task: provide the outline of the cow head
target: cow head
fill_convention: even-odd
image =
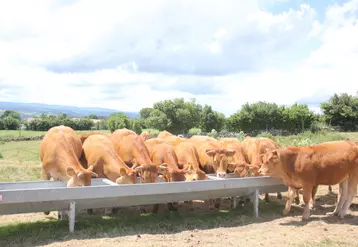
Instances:
[[[243,163],[235,166],[234,172],[237,177],[242,177],[255,176],[259,176],[259,167],[257,166],[245,163]]]
[[[260,158],[261,166],[259,170],[259,173],[264,176],[275,176],[275,174],[277,174],[279,167],[280,161],[281,163],[280,158],[278,150],[269,150],[259,156]]]
[[[134,167],[133,167],[139,176],[140,178],[141,183],[156,183],[158,180],[158,174],[160,174],[164,176],[168,176],[167,172],[168,174],[167,168],[165,165],[157,166],[153,164],[154,165],[142,165]]]
[[[133,184],[137,183],[137,175],[135,170],[134,169],[130,169],[126,170],[125,168],[120,168],[120,173],[118,178],[116,179],[116,183],[119,184]]]
[[[188,163],[183,170],[185,171],[185,181],[191,181],[204,180],[208,178],[208,176],[202,171],[198,169],[195,169],[192,163]]]
[[[93,172],[93,166],[91,165],[86,169],[82,169],[76,172],[74,168],[70,166],[67,166],[66,168],[66,172],[67,174],[70,178],[67,183],[67,187],[87,186],[90,186],[92,177],[98,177],[98,175],[97,174]]]
[[[206,149],[206,152],[208,156],[212,157],[213,161],[213,166],[216,172],[216,176],[222,178],[224,178],[226,175],[228,167],[228,162],[229,164],[228,157],[229,157],[233,156],[236,152],[235,150],[225,149]]]

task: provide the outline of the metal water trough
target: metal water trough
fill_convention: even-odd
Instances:
[[[287,186],[284,185],[281,180],[270,177],[259,177],[233,178],[233,174],[228,174],[226,178],[218,178],[213,175],[209,175],[207,180],[187,182],[164,182],[141,184],[143,183],[131,184],[118,185],[107,179],[100,178],[92,179],[92,186],[67,188],[65,183],[61,181],[41,181],[19,182],[0,183],[0,214],[11,214],[52,211],[69,211],[69,231],[74,233],[75,217],[75,210],[100,208],[121,207],[153,204],[195,200],[205,200],[225,197],[252,196],[254,204],[254,214],[258,218],[258,206],[259,194],[266,193],[282,192],[287,191]]]

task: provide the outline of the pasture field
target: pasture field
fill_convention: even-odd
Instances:
[[[358,246],[358,198],[354,199],[350,214],[343,221],[324,214],[333,211],[336,201],[338,186],[333,186],[333,194],[328,194],[328,186],[320,186],[317,195],[316,209],[311,212],[311,219],[307,222],[301,222],[303,200],[301,196],[301,205],[292,205],[292,213],[284,218],[281,214],[286,200],[278,200],[275,193],[270,195],[271,203],[266,203],[261,195],[260,206],[260,216],[257,220],[253,216],[252,204],[248,203],[235,209],[230,209],[229,202],[225,200],[219,211],[207,211],[207,205],[196,201],[194,211],[189,211],[185,204],[180,204],[178,212],[169,212],[165,205],[161,205],[158,214],[141,214],[134,208],[123,208],[115,215],[105,215],[98,213],[94,215],[79,215],[74,234],[68,234],[68,221],[57,221],[55,211],[47,216],[41,213],[36,213],[0,216],[0,246],[94,246],[217,246],[221,245],[234,246],[314,246],[318,247],[329,246]],[[17,181],[40,180],[39,140],[9,142],[0,140],[0,152],[3,156],[0,160],[0,181]],[[314,134],[307,132],[298,136],[278,137],[267,136],[284,146],[291,145],[304,145],[347,138],[358,141],[358,133],[330,133],[325,132]],[[0,131],[0,137],[18,136],[18,132]],[[45,132],[38,132],[22,131],[22,135],[32,136],[41,135]]]

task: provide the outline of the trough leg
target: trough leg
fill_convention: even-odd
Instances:
[[[69,206],[69,229],[70,233],[73,233],[74,232],[75,220],[75,202],[71,202]]]
[[[233,209],[236,209],[237,207],[237,197],[235,196],[233,197],[231,197],[232,203],[232,205],[231,205]]]
[[[258,217],[259,213],[259,189],[256,189],[253,196],[254,208],[254,214],[256,218]]]

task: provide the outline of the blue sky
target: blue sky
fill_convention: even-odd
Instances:
[[[280,0],[214,0],[210,1],[198,0],[150,0],[146,1],[96,0],[42,0],[26,1],[14,0],[0,2],[0,100],[5,101],[30,102],[67,105],[104,107],[127,111],[138,111],[144,107],[150,107],[156,101],[181,97],[187,99],[196,98],[199,103],[212,105],[214,109],[229,115],[235,112],[246,102],[267,101],[288,105],[298,102],[307,104],[315,111],[319,111],[319,103],[329,98],[332,94],[345,92],[354,94],[357,90],[358,38],[357,14],[358,0],[347,1],[339,0],[316,1]]]

